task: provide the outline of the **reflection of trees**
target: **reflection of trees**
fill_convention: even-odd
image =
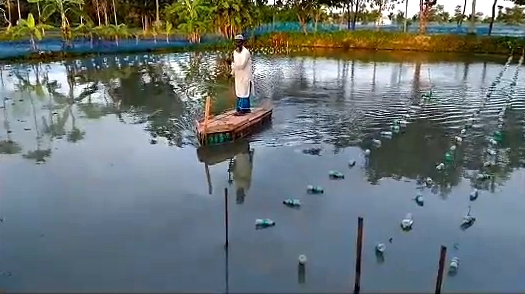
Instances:
[[[20,152],[22,148],[21,148],[19,144],[13,141],[11,137],[11,130],[10,125],[7,108],[7,104],[8,98],[4,98],[3,101],[3,105],[2,107],[4,119],[4,127],[6,131],[6,139],[4,140],[0,140],[0,154],[15,154]]]
[[[195,119],[202,110],[201,98],[208,94],[217,97],[213,92],[220,92],[221,88],[216,86],[216,76],[223,72],[214,70],[217,66],[214,57],[197,52],[187,54],[182,58],[178,58],[174,61],[156,57],[152,62],[137,60],[137,56],[121,56],[112,60],[105,60],[106,67],[100,61],[94,60],[92,65],[82,65],[83,69],[74,63],[70,66],[77,72],[76,76],[91,84],[88,88],[97,93],[100,86],[112,101],[113,108],[102,106],[92,106],[90,95],[87,95],[87,102],[79,103],[79,107],[89,117],[99,117],[110,111],[115,111],[121,122],[138,124],[147,123],[147,129],[153,137],[165,137],[171,145],[183,146],[185,139],[194,136],[189,131],[193,131]]]
[[[459,183],[461,172],[459,168],[451,167],[444,176],[436,170],[435,165],[443,160],[443,154],[448,150],[449,146],[447,141],[442,140],[443,136],[446,136],[446,132],[440,125],[428,120],[416,120],[408,125],[403,135],[383,140],[381,148],[374,148],[369,160],[367,171],[370,182],[377,182],[380,178],[389,177],[400,179],[402,177],[413,179],[430,177],[435,179],[438,185],[445,186],[453,186]],[[370,148],[367,143],[362,148]]]
[[[51,148],[49,148],[42,150],[41,147],[42,141],[42,137],[39,130],[36,114],[36,111],[34,103],[33,98],[30,94],[29,97],[31,104],[32,113],[34,124],[34,128],[36,132],[36,140],[37,146],[36,150],[32,151],[28,151],[27,153],[23,155],[24,158],[31,159],[35,160],[37,164],[46,162],[46,158],[47,158],[51,156]]]
[[[421,95],[420,91],[420,87],[421,69],[421,62],[417,61],[415,65],[413,81],[413,93],[412,95],[413,99],[419,99]]]

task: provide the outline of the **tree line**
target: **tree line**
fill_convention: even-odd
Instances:
[[[41,39],[45,34],[45,30],[52,27],[59,28],[63,40],[69,40],[76,34],[93,37],[93,36],[112,35],[118,43],[118,37],[145,35],[156,37],[160,34],[170,35],[174,32],[186,35],[191,42],[199,42],[202,35],[212,32],[228,38],[247,29],[278,21],[298,21],[307,34],[307,23],[314,23],[316,29],[318,23],[346,23],[349,29],[354,30],[357,23],[376,23],[379,30],[386,14],[392,22],[404,27],[405,32],[410,23],[418,22],[420,33],[425,34],[428,23],[457,23],[460,27],[464,21],[468,21],[472,32],[477,22],[489,23],[490,33],[495,22],[502,22],[508,24],[520,24],[525,23],[523,9],[520,5],[525,5],[525,0],[494,0],[491,15],[486,16],[476,11],[476,0],[471,0],[471,14],[466,16],[467,0],[459,3],[452,16],[444,10],[444,6],[437,3],[438,0],[361,0],[0,0],[0,11],[3,25],[8,32],[15,27],[18,34],[30,35],[32,39]],[[412,17],[407,17],[408,5],[418,5],[420,11]],[[502,2],[514,3],[514,7],[503,9]],[[394,7],[403,3],[405,9],[394,12]]]

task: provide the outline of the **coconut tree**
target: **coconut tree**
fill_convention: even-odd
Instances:
[[[476,26],[476,0],[472,0],[472,9],[470,17],[470,20],[469,33],[474,34],[476,33],[475,24]]]
[[[15,27],[14,26],[10,32],[12,38],[29,36],[31,46],[31,50],[36,51],[37,49],[37,45],[35,39],[39,41],[42,39],[42,31],[45,29],[50,29],[54,27],[42,23],[36,24],[33,16],[30,12],[26,20],[20,19]]]
[[[491,17],[488,31],[488,35],[490,36],[492,32],[495,18],[496,17],[496,13],[497,1],[499,0],[494,0],[491,10]]]

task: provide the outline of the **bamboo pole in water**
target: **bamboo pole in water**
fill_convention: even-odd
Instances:
[[[363,237],[363,223],[364,221],[362,217],[358,217],[357,239],[356,242],[356,250],[355,271],[355,272],[354,294],[359,294],[360,292],[360,288],[361,266],[362,249]]]
[[[439,263],[435,289],[435,293],[437,294],[441,293],[442,282],[443,280],[444,267],[446,258],[447,248],[446,246],[441,246]]]
[[[228,188],[225,188],[224,191],[224,207],[225,227],[225,249],[228,250],[229,242],[229,221],[228,202]]]

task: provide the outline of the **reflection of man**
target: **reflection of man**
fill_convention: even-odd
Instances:
[[[235,158],[232,170],[234,180],[236,188],[236,193],[237,197],[236,200],[238,204],[244,203],[245,194],[250,187],[251,183],[252,172],[253,166],[253,150],[250,150],[248,145],[247,149],[236,155]]]
[[[235,90],[237,98],[237,103],[236,110],[238,115],[249,113],[251,108],[250,101],[252,77],[252,66],[251,55],[248,49],[244,48],[244,37],[240,35],[235,36],[236,48],[233,53],[232,73],[235,79]]]

